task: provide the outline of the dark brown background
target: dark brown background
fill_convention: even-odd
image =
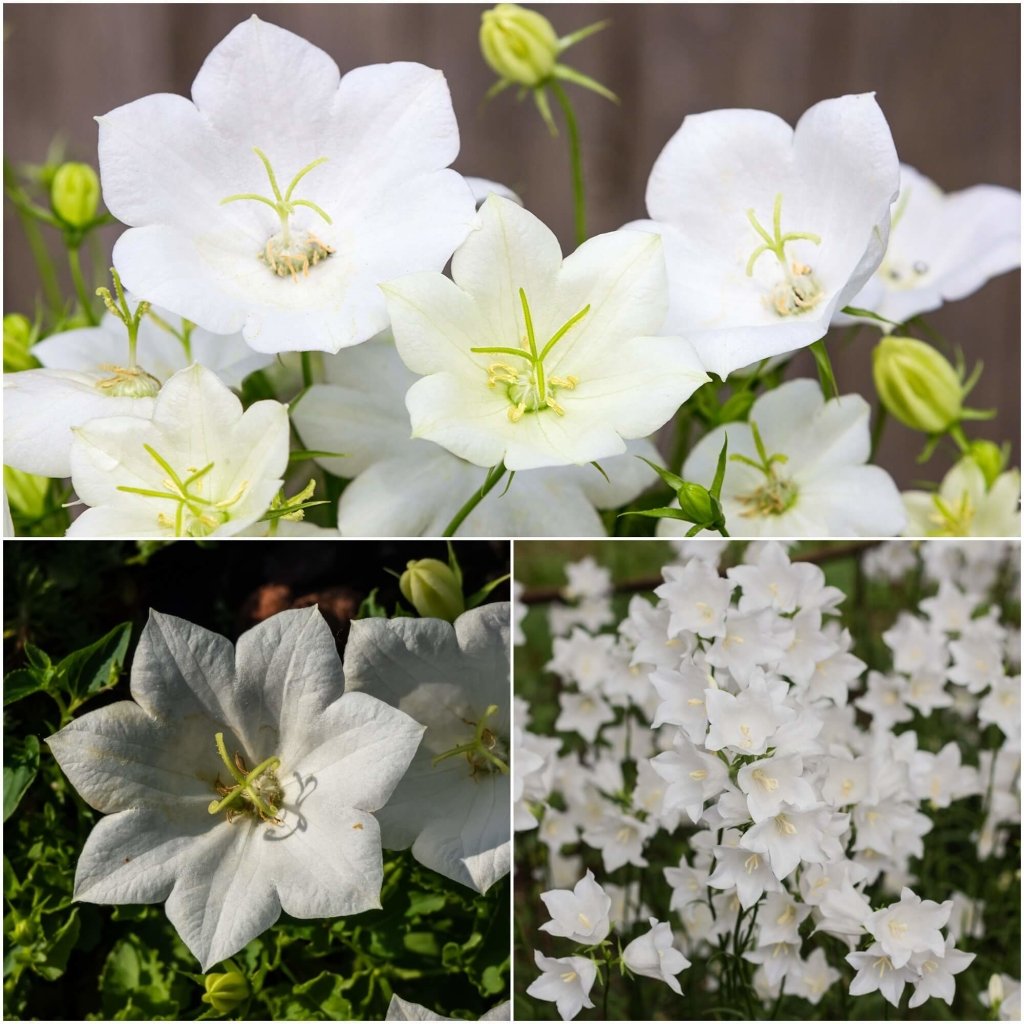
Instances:
[[[544,5],[543,10],[562,34],[609,16],[613,27],[574,48],[565,60],[601,80],[622,97],[621,109],[574,88],[583,134],[592,233],[609,230],[644,214],[644,191],[651,164],[686,113],[731,106],[766,108],[793,122],[812,102],[849,92],[876,91],[902,158],[951,191],[984,181],[1020,188],[1020,8],[1016,5]],[[4,149],[16,162],[40,162],[54,134],[64,135],[75,157],[95,162],[95,115],[154,91],[185,93],[204,57],[232,26],[253,12],[308,38],[335,57],[342,70],[377,61],[416,60],[446,71],[463,138],[457,169],[511,184],[571,249],[572,217],[565,139],[549,139],[529,102],[521,106],[506,92],[481,113],[480,98],[495,79],[478,54],[477,33],[482,5],[179,4],[175,5],[5,5]],[[1020,277],[1014,272],[929,318],[935,328],[987,368],[972,398],[975,405],[998,405],[999,420],[969,429],[971,435],[1018,441],[1020,429]],[[4,311],[30,309],[36,281],[10,212],[5,209]],[[870,346],[876,332],[865,330],[851,347],[832,351],[841,390],[870,394]],[[889,428],[880,459],[907,486],[914,477],[919,438],[897,425]],[[931,477],[950,461],[942,457],[929,467]],[[800,373],[814,373],[808,362],[799,361]]]

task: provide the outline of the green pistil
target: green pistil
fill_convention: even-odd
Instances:
[[[202,480],[211,472],[214,466],[212,462],[202,468],[190,470],[190,475],[182,479],[166,459],[147,443],[142,447],[168,476],[163,482],[166,491],[122,485],[117,487],[119,491],[148,497],[176,502],[177,506],[173,518],[161,513],[157,520],[160,526],[173,528],[175,537],[185,536],[202,537],[210,534],[230,518],[228,510],[240,500],[246,491],[248,483],[244,483],[233,497],[219,501],[212,501],[201,496],[199,492]],[[185,521],[186,509],[189,514],[189,521]]]
[[[935,510],[928,518],[939,528],[938,536],[967,536],[976,511],[969,494],[965,491],[958,502],[951,504],[938,495],[933,495]]]
[[[789,269],[784,249],[787,243],[797,240],[806,240],[820,246],[821,240],[819,235],[807,232],[790,232],[783,234],[781,230],[782,193],[775,196],[773,211],[773,234],[769,235],[765,228],[760,224],[752,208],[747,210],[747,217],[753,228],[763,240],[763,244],[756,249],[747,262],[746,269],[747,276],[752,276],[756,261],[765,252],[772,252],[788,275]]]
[[[538,348],[532,315],[524,288],[519,288],[519,294],[526,330],[527,349],[498,346],[474,347],[469,350],[474,353],[507,355],[527,361],[525,371],[514,365],[498,362],[492,364],[487,368],[489,388],[501,384],[506,385],[511,408],[508,413],[509,419],[516,423],[527,412],[536,412],[549,408],[564,416],[564,410],[555,398],[558,389],[573,390],[579,381],[576,377],[548,377],[545,372],[544,361],[554,347],[590,310],[590,303],[572,316],[551,336],[542,348]]]
[[[229,817],[233,813],[255,813],[261,820],[271,823],[278,823],[276,802],[280,797],[279,787],[274,773],[280,765],[280,759],[275,756],[266,759],[250,771],[243,771],[239,764],[244,764],[238,754],[234,759],[229,757],[224,739],[223,733],[217,733],[214,738],[221,759],[235,782],[235,786],[218,788],[224,794],[220,800],[212,800],[207,810],[212,816],[228,811]],[[273,801],[266,798],[267,790],[274,794]],[[245,802],[252,806],[246,808]]]
[[[134,370],[136,366],[136,354],[139,326],[143,317],[149,312],[151,304],[147,301],[141,301],[133,312],[130,308],[118,273],[114,267],[109,268],[117,298],[116,303],[108,288],[102,287],[96,289],[96,293],[102,300],[108,311],[120,320],[127,330],[129,347],[129,356],[127,369]]]
[[[491,704],[475,726],[473,739],[466,743],[461,744],[433,758],[432,765],[436,766],[442,762],[456,756],[465,755],[473,776],[483,772],[492,772],[497,771],[503,774],[508,774],[508,764],[496,751],[498,747],[498,739],[494,732],[487,725],[488,720],[499,712],[498,706]]]
[[[313,210],[328,224],[332,224],[332,219],[321,207],[309,200],[292,198],[294,191],[301,179],[315,168],[327,162],[327,157],[321,157],[311,162],[297,172],[283,194],[279,186],[271,164],[265,153],[256,146],[253,151],[261,161],[267,173],[273,194],[273,198],[253,193],[234,194],[221,200],[221,205],[237,201],[253,201],[265,204],[276,212],[281,222],[282,241],[286,247],[291,245],[291,236],[289,219],[299,205]]]
[[[748,508],[742,513],[746,517],[780,515],[789,510],[796,502],[798,495],[798,489],[792,482],[779,476],[776,467],[789,461],[787,455],[780,453],[768,454],[758,428],[754,421],[749,421],[756,450],[758,455],[758,461],[740,454],[730,455],[730,460],[742,463],[751,467],[764,475],[764,483],[749,494],[737,497],[739,501]]]

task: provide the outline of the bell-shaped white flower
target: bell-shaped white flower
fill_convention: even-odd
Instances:
[[[287,407],[273,400],[258,401],[243,412],[239,399],[210,371],[197,364],[175,374],[161,389],[150,420],[121,416],[93,420],[76,429],[71,451],[71,475],[76,494],[89,508],[72,523],[67,536],[194,537],[237,534],[260,518],[281,486],[288,459],[289,433]]]
[[[688,116],[656,161],[647,188],[647,207],[651,219],[630,226],[659,232],[664,242],[671,297],[667,328],[691,340],[706,368],[721,376],[769,357],[809,345],[824,336],[834,313],[849,302],[879,265],[885,250],[890,208],[899,188],[899,165],[889,128],[872,94],[824,100],[806,111],[794,129],[771,113],[752,110],[722,110]]]
[[[100,904],[166,903],[166,914],[204,971],[235,953],[275,922],[281,911],[303,919],[348,915],[379,907],[383,871],[379,827],[373,813],[385,803],[414,755],[424,729],[408,716],[367,695],[346,693],[332,632],[315,608],[279,613],[241,636],[235,650],[227,639],[175,617],[152,613],[135,652],[131,673],[132,698],[79,717],[46,742],[81,797],[104,815],[87,839],[75,876],[75,899]]]
[[[993,277],[1021,266],[1021,192],[995,185],[979,185],[946,195],[935,183],[910,166],[900,165],[900,194],[893,207],[888,244],[883,261],[863,289],[848,305],[877,314],[894,324],[903,324],[916,315],[937,309],[945,302],[967,297]]]
[[[242,331],[248,344],[262,353],[314,349],[334,352],[374,336],[388,321],[377,283],[407,272],[441,268],[469,230],[475,209],[471,192],[459,175],[446,169],[459,151],[458,131],[444,74],[418,64],[399,62],[355,69],[343,77],[329,55],[294,34],[253,17],[232,30],[208,55],[192,86],[192,101],[168,93],[144,97],[99,117],[99,158],[105,203],[130,229],[116,243],[113,259],[128,289],[219,334]]]
[[[338,527],[344,536],[439,536],[464,503],[483,482],[482,470],[430,441],[410,437],[410,423],[404,397],[417,378],[404,366],[390,337],[386,335],[323,360],[327,383],[314,385],[294,407],[293,422],[305,445],[312,450],[344,453],[345,458],[323,458],[316,460],[333,474],[354,478],[344,491],[338,506]],[[499,486],[486,496],[459,527],[458,535],[487,537],[604,536],[606,532],[597,509],[615,508],[630,502],[652,482],[650,472],[635,455],[654,460],[659,456],[649,440],[630,441],[627,454],[600,461],[605,477],[592,466],[548,468],[519,473],[506,492]],[[415,495],[415,500],[395,500],[399,493]]]
[[[546,1001],[554,1002],[562,1020],[573,1020],[583,1008],[593,1008],[594,1004],[588,997],[597,975],[597,967],[592,960],[578,956],[558,958],[545,957],[538,951],[534,951],[535,964],[543,973],[527,987],[527,995]]]
[[[421,377],[406,395],[414,436],[432,440],[480,467],[504,463],[510,471],[585,463],[625,452],[625,439],[646,437],[664,424],[707,377],[690,345],[678,338],[658,337],[669,301],[660,241],[651,235],[628,231],[596,236],[564,260],[555,235],[533,215],[510,201],[491,195],[480,210],[478,226],[452,258],[452,279],[426,272],[390,281],[384,287],[398,351],[408,367]]]
[[[589,869],[572,890],[552,890],[541,894],[541,898],[553,920],[540,925],[540,930],[556,936],[564,937],[585,946],[595,945],[606,938],[611,928],[609,916],[612,901]]]
[[[667,922],[659,922],[653,917],[649,919],[650,930],[629,943],[622,952],[622,959],[628,969],[633,973],[663,981],[679,996],[683,993],[676,975],[686,968],[690,966],[690,961],[672,945],[673,939],[671,927]]]
[[[816,380],[802,379],[788,382],[756,399],[746,422],[731,423],[711,431],[697,443],[683,467],[684,479],[710,486],[724,440],[728,438],[729,454],[721,496],[727,527],[734,535],[807,537],[899,535],[907,522],[898,491],[890,476],[880,467],[867,465],[870,449],[869,424],[870,408],[861,396],[852,393],[826,401]],[[684,532],[674,520],[660,520],[658,534],[668,536]]]
[[[974,460],[964,456],[947,472],[940,484],[937,492],[907,491],[902,496],[908,517],[907,535],[936,537],[951,536],[1018,537],[1021,531],[1020,504],[1021,487],[1019,470],[1015,469],[1002,473],[989,486],[982,471]]]
[[[353,622],[345,652],[346,687],[369,693],[406,712],[427,727],[424,740],[404,779],[379,817],[386,849],[409,849],[420,863],[482,893],[510,870],[509,681],[510,653],[510,605],[496,602],[462,614],[453,624],[437,619],[364,619]]]
[[[4,463],[27,472],[50,477],[70,477],[70,451],[73,439],[72,428],[97,418],[111,416],[152,417],[155,396],[163,382],[195,361],[215,372],[228,387],[238,387],[246,375],[266,365],[273,358],[252,352],[239,334],[225,337],[182,324],[181,319],[163,310],[152,310],[160,322],[147,315],[139,323],[135,366],[129,366],[126,326],[115,315],[107,313],[99,325],[54,334],[32,347],[32,353],[44,368],[4,374]]]
[[[867,923],[867,928],[890,959],[894,967],[903,967],[915,953],[930,953],[940,958],[945,952],[945,941],[940,931],[948,922],[952,908],[951,900],[940,904],[930,900],[923,900],[907,888],[903,888],[899,901],[873,913]]]

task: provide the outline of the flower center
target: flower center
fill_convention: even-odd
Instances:
[[[957,502],[948,502],[938,495],[933,495],[934,510],[929,513],[928,519],[939,529],[932,535],[945,536],[968,536],[976,510],[969,493],[965,490]]]
[[[175,537],[206,537],[231,519],[229,509],[240,501],[248,488],[248,481],[244,482],[234,496],[216,502],[202,496],[203,480],[215,466],[212,462],[202,468],[190,467],[186,469],[187,476],[183,479],[166,460],[148,444],[143,444],[144,449],[167,475],[161,482],[165,491],[121,485],[116,490],[177,503],[173,515],[161,512],[157,518],[158,525],[165,529],[173,530]]]
[[[218,779],[214,787],[221,799],[211,801],[207,810],[212,816],[225,812],[228,823],[244,816],[249,816],[275,826],[283,823],[277,815],[283,794],[276,773],[281,761],[276,755],[266,759],[250,771],[247,767],[241,754],[237,752],[230,758],[226,748],[223,733],[216,733],[215,740],[218,752],[234,783],[230,786],[221,783]]]
[[[519,363],[494,362],[487,367],[487,386],[492,389],[504,385],[509,403],[508,417],[511,422],[518,422],[527,413],[537,413],[551,408],[559,417],[565,415],[565,410],[556,398],[558,390],[574,390],[579,382],[576,376],[551,376],[546,373],[544,361],[554,347],[590,310],[589,304],[566,321],[542,347],[538,348],[532,317],[524,289],[520,288],[519,293],[525,324],[525,347],[516,348],[499,346],[473,347],[471,353],[510,355],[525,362]]]
[[[110,372],[112,376],[97,381],[95,387],[110,396],[135,398],[154,397],[159,391],[161,386],[160,381],[139,366],[126,367],[110,364],[101,364],[101,369]]]
[[[311,231],[293,228],[291,221],[297,207],[305,207],[312,210],[329,225],[333,223],[331,217],[318,205],[310,200],[293,198],[293,194],[300,180],[311,171],[327,161],[326,157],[317,158],[298,171],[282,194],[269,159],[263,151],[255,147],[254,152],[265,168],[273,195],[269,197],[254,193],[234,194],[221,200],[221,205],[237,201],[253,201],[269,206],[279,216],[280,230],[272,235],[257,256],[277,277],[289,277],[297,283],[300,275],[308,276],[310,268],[327,259],[335,250]]]
[[[768,454],[755,421],[749,421],[758,457],[757,461],[741,454],[732,454],[729,459],[745,464],[763,474],[764,481],[747,494],[737,496],[737,500],[746,507],[741,514],[745,517],[780,516],[794,506],[798,496],[798,489],[792,481],[779,475],[777,467],[789,461],[787,455],[780,453]]]
[[[756,263],[762,254],[769,252],[776,256],[784,277],[772,287],[767,300],[770,307],[780,316],[792,316],[805,312],[818,304],[823,296],[821,285],[814,276],[812,267],[797,260],[786,258],[785,245],[801,239],[820,246],[821,240],[819,235],[807,232],[782,232],[781,225],[782,194],[778,193],[774,200],[771,235],[759,222],[752,208],[747,211],[747,218],[762,242],[751,255],[746,265],[746,276],[752,277]]]
[[[492,774],[496,772],[508,774],[508,756],[504,746],[497,735],[488,725],[488,720],[498,713],[498,706],[491,704],[485,711],[479,721],[475,723],[464,720],[466,724],[474,727],[473,737],[467,742],[458,745],[432,759],[433,766],[453,757],[464,755],[470,768],[470,774],[474,779],[483,774]]]

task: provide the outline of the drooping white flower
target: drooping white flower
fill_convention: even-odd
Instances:
[[[184,328],[181,319],[163,310],[152,310],[171,330],[162,327],[150,316],[144,316],[139,326],[135,369],[129,366],[126,326],[112,314],[106,314],[99,326],[76,329],[53,335],[33,346],[32,352],[44,368],[4,375],[4,463],[27,472],[52,477],[70,477],[70,452],[74,428],[99,417],[118,416],[151,417],[159,385],[195,361],[210,369],[229,387],[238,387],[245,376],[267,364],[271,358],[252,352],[239,334],[223,337],[198,328]]]
[[[553,890],[542,893],[540,897],[551,916],[552,920],[540,925],[540,929],[553,935],[567,938],[574,942],[587,946],[599,943],[606,938],[611,928],[609,917],[612,902],[589,869],[572,890]]]
[[[633,973],[663,981],[679,996],[683,993],[676,976],[690,965],[690,961],[672,945],[673,941],[671,926],[666,922],[658,922],[656,918],[650,917],[650,931],[630,942],[622,952],[622,959],[628,969]]]
[[[707,486],[711,485],[723,443],[728,436],[729,454],[721,496],[727,527],[733,535],[806,537],[898,535],[903,529],[907,520],[894,482],[882,468],[867,464],[870,449],[868,405],[860,395],[850,394],[825,401],[817,381],[802,379],[787,382],[755,400],[747,422],[732,423],[710,431],[694,448],[683,467],[683,478]],[[670,536],[679,533],[679,524],[672,520],[659,521],[659,535]],[[760,453],[750,424],[756,424],[765,452]]]
[[[324,360],[326,383],[314,385],[294,408],[293,421],[308,449],[343,453],[345,457],[317,459],[330,473],[355,478],[345,489],[338,506],[338,524],[343,536],[438,536],[483,481],[482,470],[430,441],[410,437],[410,420],[403,399],[417,378],[405,367],[388,335],[382,337]],[[606,530],[596,509],[614,508],[628,503],[650,484],[651,474],[636,455],[657,460],[657,452],[649,440],[630,441],[627,454],[600,460],[607,479],[593,466],[549,468],[518,473],[506,493],[500,485],[483,499],[459,528],[459,536],[605,536]],[[415,495],[415,500],[395,500],[398,493]]]
[[[880,266],[848,305],[877,314],[893,324],[903,324],[916,315],[937,309],[945,302],[966,298],[991,278],[1021,266],[1021,199],[1019,190],[985,184],[946,194],[934,182],[904,163],[900,167],[900,193],[893,207],[887,248]]]
[[[577,956],[558,958],[545,957],[538,951],[534,951],[535,964],[544,973],[527,987],[526,994],[535,998],[555,1003],[560,1017],[564,1020],[573,1020],[583,1008],[593,1008],[594,1004],[588,996],[596,978],[597,968],[592,960]]]
[[[664,242],[671,298],[667,328],[691,340],[705,366],[721,377],[763,359],[809,345],[826,334],[833,315],[859,291],[883,258],[889,224],[889,209],[899,188],[899,165],[887,123],[872,95],[851,95],[820,102],[804,113],[795,130],[773,114],[751,110],[722,110],[688,116],[656,161],[647,188],[647,208],[651,218],[629,226],[658,231]]]
[[[475,203],[462,177],[446,169],[459,151],[458,131],[444,75],[418,64],[398,62],[355,69],[341,78],[332,58],[297,35],[253,17],[232,30],[208,55],[192,86],[192,101],[166,93],[144,97],[99,117],[99,156],[105,203],[130,228],[115,245],[114,261],[128,289],[219,334],[242,331],[248,344],[263,353],[315,349],[334,352],[372,337],[386,326],[387,318],[378,283],[401,274],[442,267],[471,226]]]
[[[123,416],[99,418],[75,429],[70,458],[72,481],[79,498],[90,507],[72,523],[67,536],[194,537],[234,535],[259,520],[282,485],[288,458],[289,433],[287,407],[273,400],[258,401],[243,412],[239,399],[210,371],[196,364],[171,376],[155,400],[152,420]]]
[[[241,636],[235,650],[227,639],[180,619],[152,612],[135,654],[131,672],[132,701],[119,702],[80,717],[46,741],[61,767],[84,799],[104,815],[88,838],[75,874],[75,899],[104,904],[165,902],[168,917],[205,972],[271,926],[282,911],[302,919],[355,914],[381,905],[382,853],[375,811],[385,803],[414,755],[424,729],[408,716],[367,695],[346,693],[332,631],[315,608],[279,613]]]
[[[581,464],[626,452],[625,440],[646,437],[664,424],[707,377],[690,346],[678,338],[659,337],[668,299],[660,244],[655,236],[622,231],[592,238],[564,261],[556,237],[535,217],[510,201],[491,195],[480,210],[478,226],[452,258],[452,279],[427,272],[393,280],[384,287],[398,351],[408,367],[423,378],[415,383],[406,397],[414,435],[432,440],[479,467],[505,464],[510,471]]]
[[[393,994],[387,1010],[385,1021],[448,1021],[460,1019],[443,1016],[436,1013],[421,1005],[404,1000],[397,995]],[[478,1020],[484,1021],[495,1020],[510,1020],[510,1003],[506,1002],[497,1005],[483,1014]]]
[[[963,457],[946,473],[936,492],[908,491],[902,494],[908,520],[906,531],[908,535],[933,537],[952,536],[1015,537],[1020,536],[1020,472],[1016,469],[1001,473],[989,487],[981,469],[971,458]]]
[[[482,893],[510,871],[509,684],[509,604],[497,602],[466,612],[452,624],[438,619],[364,619],[353,622],[345,652],[346,687],[369,693],[404,711],[427,727],[421,747],[390,801],[379,814],[386,849],[411,849],[418,862]]]

